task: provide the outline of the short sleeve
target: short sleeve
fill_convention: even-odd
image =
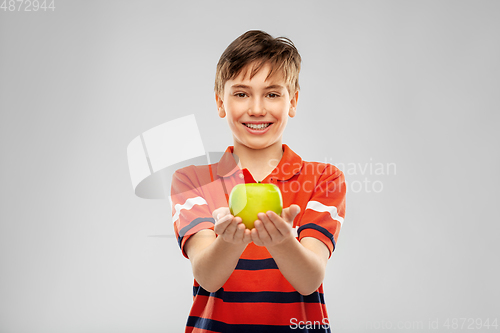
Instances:
[[[304,213],[301,218],[298,230],[297,229],[299,241],[305,237],[313,237],[323,242],[328,248],[330,252],[330,256],[335,249],[339,233],[344,220],[345,214],[346,185],[344,175],[341,170],[328,163],[318,180],[312,195],[306,206]]]
[[[197,180],[196,172],[188,167],[183,169],[177,170],[174,174],[172,179],[170,200],[172,209],[172,219],[175,233],[178,243],[183,255],[188,259],[184,246],[189,237],[201,230],[206,229],[214,229],[215,222],[213,218],[207,202],[202,193],[202,187]]]

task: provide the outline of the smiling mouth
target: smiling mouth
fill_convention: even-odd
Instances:
[[[253,124],[247,123],[243,123],[245,126],[251,129],[256,130],[262,130],[266,128],[272,124],[272,123]]]

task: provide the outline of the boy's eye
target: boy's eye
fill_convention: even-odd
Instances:
[[[244,93],[236,93],[235,96],[238,97],[244,97],[247,95]]]
[[[267,95],[271,98],[275,98],[280,96],[279,95],[274,93],[270,93]]]

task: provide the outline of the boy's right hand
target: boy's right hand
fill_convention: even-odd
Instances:
[[[217,209],[213,213],[213,217],[215,221],[215,227],[214,229],[215,233],[225,241],[229,243],[236,244],[247,244],[252,241],[251,236],[251,231],[245,227],[240,217],[235,217],[231,215],[228,207],[222,207]]]

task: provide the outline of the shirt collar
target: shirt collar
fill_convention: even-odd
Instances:
[[[302,158],[298,155],[285,144],[282,144],[283,155],[280,161],[273,171],[271,172],[270,177],[282,180],[288,180],[300,171],[302,167]],[[236,172],[240,170],[234,156],[234,146],[229,146],[220,160],[217,169],[217,173],[219,177],[230,177]]]

